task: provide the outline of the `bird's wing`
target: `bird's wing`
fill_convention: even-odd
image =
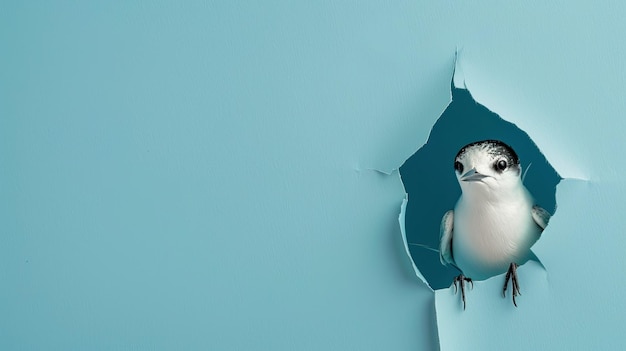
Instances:
[[[551,216],[549,212],[548,212],[544,209],[536,205],[534,205],[531,211],[532,217],[536,224],[543,230],[545,229],[548,224],[549,221]]]
[[[452,252],[453,226],[453,219],[454,215],[453,210],[448,210],[444,215],[441,222],[440,231],[440,260],[443,265],[447,265],[450,264],[455,265]]]

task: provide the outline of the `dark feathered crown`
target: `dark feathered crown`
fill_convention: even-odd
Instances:
[[[519,165],[519,159],[515,151],[508,145],[501,141],[497,140],[484,140],[482,141],[477,141],[469,144],[460,149],[455,158],[455,160],[459,160],[469,149],[474,148],[480,148],[493,155],[497,157],[501,155],[506,157],[511,165]]]

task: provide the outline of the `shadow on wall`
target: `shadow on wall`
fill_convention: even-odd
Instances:
[[[475,101],[468,90],[456,88],[452,85],[452,101],[435,124],[425,145],[409,158],[400,168],[400,174],[408,196],[405,221],[406,234],[408,243],[418,244],[438,250],[440,225],[443,214],[454,207],[461,193],[453,168],[454,158],[460,148],[474,141],[489,139],[498,139],[510,145],[517,153],[520,159],[523,174],[528,170],[524,180],[525,185],[535,198],[536,203],[553,214],[556,208],[555,196],[556,186],[561,179],[528,135],[515,125],[502,119],[497,115]],[[417,267],[433,289],[448,288],[451,284],[453,278],[460,273],[453,267],[443,266],[439,260],[439,253],[421,246],[409,245],[411,256]]]

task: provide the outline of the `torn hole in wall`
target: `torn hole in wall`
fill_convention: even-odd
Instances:
[[[500,140],[511,146],[519,157],[524,177],[524,184],[534,197],[535,203],[545,209],[553,215],[556,208],[556,186],[561,179],[529,136],[514,124],[506,121],[475,101],[467,89],[456,88],[452,83],[452,101],[434,125],[427,142],[400,167],[400,175],[408,197],[408,202],[403,203],[400,219],[410,255],[421,276],[432,289],[448,288],[459,272],[455,267],[441,265],[439,258],[439,238],[441,219],[445,212],[454,208],[461,192],[453,167],[455,155],[463,146],[476,141],[490,139]]]

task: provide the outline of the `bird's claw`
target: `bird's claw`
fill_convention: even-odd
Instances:
[[[503,292],[503,297],[506,297],[506,292],[509,280],[511,281],[512,291],[512,299],[513,303],[517,308],[516,299],[517,296],[521,295],[520,288],[516,271],[519,266],[515,263],[511,263],[507,272],[503,289],[502,294]]]
[[[455,288],[455,295],[458,291],[457,284],[458,283],[460,287],[463,305],[463,307],[464,311],[466,307],[465,288],[465,282],[469,283],[471,287],[472,290],[473,288],[473,282],[471,278],[466,277],[462,274],[454,278],[453,283],[453,284]]]

